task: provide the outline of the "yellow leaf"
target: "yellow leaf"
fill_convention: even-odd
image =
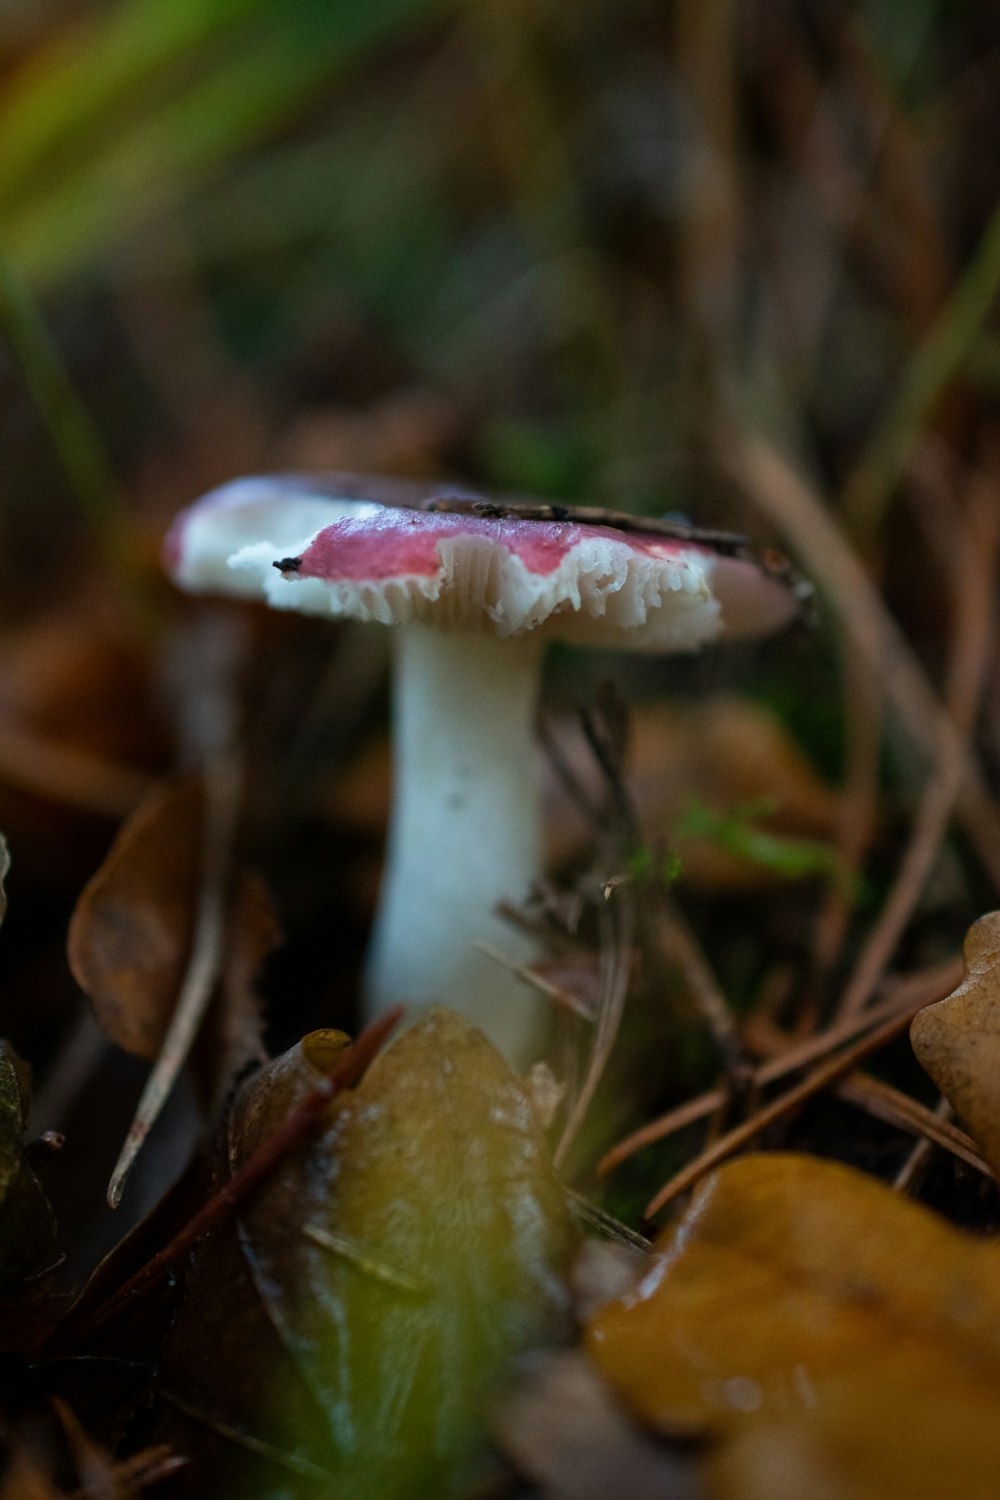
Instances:
[[[938,1500],[949,1494],[968,1500],[996,1500],[1000,1468],[1000,1248],[961,1232],[873,1179],[844,1166],[793,1154],[748,1156],[723,1168],[704,1185],[679,1223],[660,1240],[638,1286],[597,1313],[586,1332],[589,1352],[613,1388],[644,1420],[665,1432],[722,1438],[707,1467],[708,1492],[724,1500],[897,1500]]]

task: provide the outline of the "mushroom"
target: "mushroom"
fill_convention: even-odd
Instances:
[[[397,626],[393,721],[395,787],[385,870],[365,977],[365,1006],[371,1016],[400,1001],[420,1008],[439,1001],[467,1015],[515,1061],[526,1062],[539,1035],[539,1000],[521,981],[482,952],[479,942],[498,943],[516,959],[531,959],[533,943],[495,915],[498,902],[523,898],[540,871],[540,814],[533,727],[543,648],[549,640],[659,652],[690,651],[719,637],[768,633],[790,622],[799,606],[787,576],[754,560],[737,539],[620,518],[629,531],[546,508],[530,512],[437,490],[347,476],[277,476],[237,481],[209,494],[177,518],[166,545],[167,565],[176,582],[188,590],[262,598],[272,607]]]

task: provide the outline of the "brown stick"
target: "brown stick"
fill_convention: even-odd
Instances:
[[[753,1079],[753,1087],[762,1087],[829,1053],[837,1046],[883,1020],[899,1015],[909,1019],[926,1005],[949,994],[962,980],[964,969],[962,957],[958,955],[929,971],[901,982],[892,994],[860,1016],[836,1023],[817,1035],[792,1046],[757,1069]],[[721,1086],[690,1100],[638,1129],[609,1150],[598,1164],[598,1173],[604,1175],[640,1149],[708,1116],[727,1100],[727,1091]]]
[[[398,1006],[367,1027],[346,1051],[333,1071],[291,1110],[280,1127],[258,1147],[248,1160],[202,1207],[166,1247],[143,1266],[88,1317],[84,1317],[74,1336],[78,1345],[92,1344],[95,1336],[146,1297],[188,1253],[204,1233],[219,1226],[273,1168],[280,1158],[307,1134],[336,1094],[356,1084],[402,1017],[404,1007]]]
[[[903,1092],[879,1079],[858,1071],[841,1080],[834,1088],[837,1096],[895,1127],[921,1137],[922,1144],[939,1146],[984,1175],[993,1178],[993,1171],[977,1151],[975,1141],[951,1122]]]
[[[973,481],[968,498],[969,520],[961,534],[953,580],[955,625],[947,706],[948,728],[939,727],[934,769],[921,797],[912,831],[889,896],[861,952],[841,1001],[839,1013],[846,1017],[863,1009],[892,957],[923,890],[950,823],[965,773],[971,731],[990,659],[997,550],[1000,543],[1000,514],[993,494],[982,495],[983,480]]]
[[[903,1011],[817,1068],[795,1087],[771,1102],[751,1118],[724,1135],[667,1183],[651,1200],[645,1211],[645,1217],[651,1218],[675,1198],[692,1187],[719,1163],[745,1145],[764,1129],[791,1113],[817,1093],[852,1070],[860,1059],[877,1050],[904,1030],[912,1017],[912,1012]]]
[[[870,663],[901,723],[928,757],[937,757],[943,744],[961,760],[963,779],[956,804],[970,841],[996,888],[1000,891],[1000,812],[991,796],[981,766],[953,722],[906,639],[888,611],[857,556],[846,541],[821,498],[774,447],[759,433],[727,430],[718,446],[735,481],[784,533],[784,537],[833,604],[854,647]]]

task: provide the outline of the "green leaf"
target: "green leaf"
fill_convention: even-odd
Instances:
[[[566,1200],[525,1086],[478,1030],[451,1012],[432,1009],[378,1058],[361,1084],[334,1103],[321,1130],[304,1149],[285,1158],[240,1216],[238,1244],[223,1238],[208,1246],[178,1319],[166,1365],[166,1387],[228,1427],[234,1425],[329,1472],[336,1500],[439,1500],[464,1494],[485,1449],[484,1407],[516,1357],[562,1331],[568,1305],[564,1276],[573,1236]],[[245,1085],[235,1103],[229,1130],[230,1167],[237,1171],[335,1061],[342,1036],[316,1032]]]

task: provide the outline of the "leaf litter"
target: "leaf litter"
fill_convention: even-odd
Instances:
[[[559,1333],[568,1309],[564,1278],[573,1237],[566,1199],[553,1170],[530,1095],[491,1046],[468,1023],[448,1011],[432,1010],[382,1054],[356,1088],[333,1103],[305,1148],[289,1154],[240,1213],[235,1231],[204,1244],[189,1274],[165,1354],[162,1380],[168,1392],[184,1390],[185,1411],[197,1404],[207,1430],[249,1431],[283,1455],[296,1455],[334,1476],[338,1495],[457,1495],[482,1461],[482,1402],[514,1356]],[[235,1099],[228,1127],[228,1169],[235,1174],[307,1091],[345,1040],[325,1033],[310,1036],[243,1086]]]
[[[1000,1466],[1000,1339],[1000,1247],[960,1231],[862,1172],[814,1158],[777,1153],[734,1161],[703,1184],[676,1224],[659,1239],[634,1286],[591,1318],[585,1334],[588,1353],[613,1390],[644,1423],[662,1433],[712,1440],[704,1468],[709,1493],[721,1500],[787,1500],[807,1494],[860,1497],[963,1495],[975,1500],[993,1495]]]
[[[993,1238],[966,1238],[906,1200],[916,1194],[995,1234],[997,1153],[993,919],[970,936],[965,982],[948,955],[997,884],[995,358],[989,322],[1000,271],[986,90],[953,86],[989,72],[971,25],[945,8],[889,31],[861,13],[795,19],[683,7],[667,38],[591,8],[564,34],[557,13],[430,29],[364,68],[364,129],[334,90],[293,122],[324,61],[313,37],[301,55],[279,6],[238,6],[206,30],[248,46],[223,90],[200,20],[162,31],[128,1],[95,26],[86,0],[69,18],[14,22],[11,105],[0,112],[16,165],[6,189],[16,222],[3,316],[10,342],[107,562],[91,598],[112,597],[125,575],[153,603],[143,559],[167,507],[249,464],[431,474],[471,470],[500,487],[617,504],[697,495],[721,523],[756,532],[763,516],[818,583],[820,635],[747,700],[660,711],[665,678],[636,669],[640,698],[630,756],[613,722],[604,764],[579,734],[588,807],[553,798],[550,877],[528,920],[547,950],[522,976],[553,1000],[556,1036],[542,1098],[585,1225],[641,1248],[642,1208],[664,1181],[692,1187],[667,1207],[670,1264],[647,1299],[596,1276],[574,1312],[593,1331],[596,1299],[652,1316],[652,1330],[621,1343],[628,1407],[579,1348],[544,1356],[488,1418],[514,1472],[489,1474],[476,1495],[713,1495],[734,1500],[895,1500],[898,1493],[992,1494],[995,1388]],[[0,819],[16,855],[16,922],[4,929],[5,1022],[21,1054],[46,1068],[74,997],[28,932],[38,913],[58,928],[111,832],[178,760],[151,740],[150,645],[104,630],[90,604],[13,625],[0,650]],[[145,1227],[140,1268],[105,1267],[97,1302],[59,1323],[70,1366],[95,1341],[137,1353],[147,1379],[195,1304],[202,1266],[219,1259],[207,1329],[254,1326],[263,1308],[291,1387],[312,1358],[308,1319],[274,1320],[306,1294],[278,1281],[257,1194],[288,1192],[330,1099],[278,1107],[251,1153],[216,1132],[252,1088],[261,1035],[252,992],[267,921],[263,903],[251,913],[229,1051],[209,1025],[193,1052],[209,1147]],[[320,1022],[353,1027],[357,928],[378,859],[383,781],[361,758],[357,777],[309,766],[328,803],[311,823],[284,805],[243,839],[276,876],[290,943],[262,984],[279,1044]],[[105,1399],[102,1421],[59,1393],[33,1304],[52,1249],[24,1257],[14,1195],[0,1200],[0,1228],[17,1242],[3,1318],[16,1363],[5,1374],[0,1488],[13,1497],[130,1493],[182,1461],[141,1429],[153,1406]],[[210,838],[191,826],[184,921],[137,923],[135,989],[97,1001],[115,1044],[155,1057],[203,927],[217,958],[217,1002],[243,944],[240,910],[197,916]],[[283,1406],[243,1425],[239,1397],[260,1400],[249,1359],[208,1392],[170,1391],[192,1460],[171,1492],[245,1494],[231,1454],[251,1458],[271,1494],[334,1489],[328,1471],[265,1435],[289,1417]],[[86,572],[80,528],[49,525],[58,498],[36,450],[14,374],[5,481],[5,626],[54,574],[58,598]],[[391,1242],[371,1244],[329,1208],[292,1236],[314,1286],[352,1284],[420,1313],[428,1283]],[[6,1049],[4,1170],[47,1180],[43,1146],[25,1138],[24,1069]],[[123,1074],[94,1077],[69,1141],[72,1175],[86,1177]],[[119,482],[119,456],[136,449],[121,375],[170,411],[170,429]],[[332,316],[296,246],[331,231],[338,247]],[[371,167],[414,142],[434,167],[435,194]],[[706,176],[699,131],[675,142],[659,79],[665,66],[712,148]],[[142,159],[122,239],[106,180],[137,145]],[[277,765],[263,714],[243,736],[258,789]],[[667,215],[654,158],[664,127],[679,165]],[[311,697],[283,639],[273,652],[294,709]],[[924,1003],[913,1045],[947,1099],[938,1102],[895,1027]],[[366,706],[381,668],[375,654],[340,674]],[[750,1143],[817,1150],[805,1157],[712,1161]],[[218,142],[260,140],[277,98],[282,135],[228,161]],[[170,205],[187,182],[214,187],[183,201],[196,235],[173,235]],[[65,1243],[87,1245],[101,1194],[65,1221]],[[256,67],[248,14],[292,71]],[[228,1459],[201,1476],[208,1406]],[[91,405],[116,421],[115,463],[105,461]],[[327,155],[349,165],[332,195],[314,192]],[[321,1445],[332,1415],[307,1398],[309,1439]],[[190,155],[189,106],[201,110],[208,155]],[[959,160],[974,191],[958,197],[938,164]],[[74,279],[108,288],[80,319]],[[750,366],[742,358],[746,308],[761,308]],[[351,749],[344,692],[324,714]],[[138,906],[174,900],[145,890],[139,861],[130,868]],[[126,327],[101,348],[101,300]],[[320,863],[342,882],[326,904],[317,895]],[[281,387],[264,357],[284,329]],[[236,102],[236,136],[206,106]],[[61,293],[35,309],[31,276]],[[826,1154],[861,1163],[868,1178],[820,1160]],[[153,1136],[143,1165],[165,1186]],[[389,182],[373,220],[366,184]],[[626,202],[609,238],[600,208]],[[301,273],[260,280],[264,260]]]

